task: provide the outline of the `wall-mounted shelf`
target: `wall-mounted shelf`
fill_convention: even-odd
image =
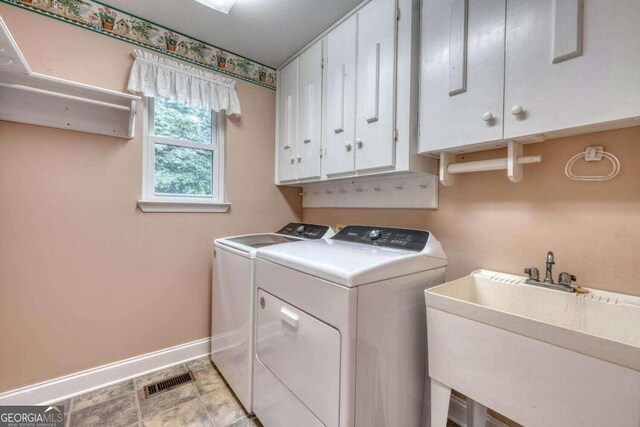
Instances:
[[[33,72],[30,68],[3,20],[0,16],[0,120],[58,128],[130,139],[134,136],[134,119],[141,97],[74,82]]]
[[[303,208],[394,208],[417,209],[438,209],[438,185],[437,176],[430,174],[412,174],[396,176],[378,177],[374,176],[355,179],[334,180],[305,185],[301,191]]]

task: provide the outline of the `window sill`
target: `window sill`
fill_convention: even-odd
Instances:
[[[147,200],[139,200],[138,205],[142,212],[149,213],[227,213],[231,207],[230,203],[189,202],[187,201],[169,201]]]

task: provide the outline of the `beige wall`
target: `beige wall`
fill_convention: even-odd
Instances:
[[[138,114],[135,139],[131,141],[0,121],[0,392],[204,337],[210,334],[210,259],[212,239],[225,235],[272,230],[302,214],[296,189],[279,189],[273,185],[274,161],[275,91],[238,81],[238,90],[243,112],[240,122],[227,122],[227,199],[233,204],[229,214],[143,214],[135,205],[141,194],[142,114]],[[121,91],[125,89],[134,46],[0,3],[0,12],[34,71]]]
[[[457,175],[454,187],[439,187],[439,209],[434,211],[390,209],[303,209],[304,221],[334,224],[362,223],[430,229],[441,242],[450,260],[446,279],[454,279],[468,274],[475,269],[482,268],[520,274],[525,266],[537,266],[543,270],[546,252],[553,249],[556,256],[555,272],[567,271],[576,274],[582,285],[640,296],[640,166],[640,127],[553,140],[525,146],[525,155],[542,154],[544,163],[524,166],[524,181],[516,184],[509,181],[504,171],[487,172]],[[574,182],[564,175],[565,161],[589,145],[601,145],[621,159],[622,170],[618,177],[608,182]],[[506,156],[505,149],[465,155],[464,161]],[[585,174],[595,170],[607,173],[612,164],[604,161],[589,170],[578,166],[575,171]]]
[[[137,122],[137,138],[130,141],[0,121],[0,392],[210,335],[210,251],[213,237],[273,229],[302,215],[296,190],[272,186],[273,176],[275,92],[239,81],[238,89],[243,111],[242,121],[227,123],[227,196],[233,204],[230,214],[143,214],[135,207],[141,190],[141,114]],[[583,285],[640,295],[638,258],[640,254],[640,127],[550,141],[525,147],[525,154],[544,154],[543,164],[525,166],[524,182],[511,184],[501,171],[460,175],[452,188],[440,187],[440,210],[304,209],[305,221],[327,223],[365,223],[430,229],[443,244],[449,258],[448,279],[454,279],[480,267],[518,273],[527,265],[542,267],[547,249],[556,251],[556,270],[575,273]],[[134,46],[0,3],[0,12],[35,71],[117,90],[125,89]],[[604,183],[572,182],[563,175],[565,160],[590,144],[601,144],[622,159],[622,172],[615,180]],[[500,150],[463,156],[465,161],[504,155]],[[593,167],[607,169],[604,163]]]

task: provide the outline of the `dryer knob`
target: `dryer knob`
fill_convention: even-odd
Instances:
[[[369,232],[369,236],[371,240],[376,240],[380,238],[381,237],[381,233],[380,230],[372,230]]]

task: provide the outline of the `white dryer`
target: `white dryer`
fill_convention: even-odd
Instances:
[[[254,347],[253,331],[254,323],[254,262],[257,248],[304,240],[321,239],[331,237],[334,233],[330,226],[310,224],[291,223],[274,233],[253,234],[221,238],[214,241],[212,293],[212,332],[211,359],[223,376],[247,411],[252,412],[253,359]]]
[[[300,242],[262,248],[257,251],[256,270],[256,348],[254,366],[254,411],[265,427],[385,427],[419,427],[422,415],[426,361],[426,336],[423,289],[443,283],[447,259],[439,243],[428,231],[364,226],[347,226],[329,240]]]

